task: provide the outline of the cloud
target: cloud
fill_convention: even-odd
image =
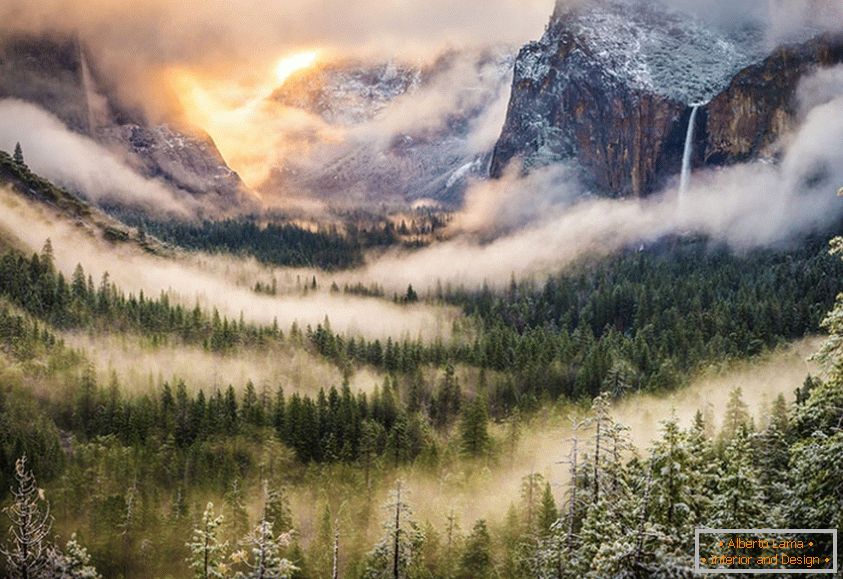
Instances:
[[[832,225],[843,212],[843,206],[835,194],[843,180],[843,95],[831,98],[840,74],[839,69],[820,72],[804,81],[819,104],[805,112],[797,129],[783,139],[783,155],[779,163],[757,162],[695,172],[687,194],[681,200],[674,188],[645,199],[609,199],[590,196],[565,165],[550,166],[523,177],[511,171],[502,180],[476,184],[467,194],[465,209],[455,217],[451,239],[414,252],[397,250],[373,259],[364,270],[344,275],[378,282],[397,290],[411,282],[417,289],[432,288],[438,282],[478,287],[481,283],[503,284],[513,275],[520,277],[548,274],[588,255],[601,255],[654,240],[669,234],[699,233],[727,243],[739,250],[789,242],[795,237]]]
[[[194,254],[169,257],[151,256],[129,245],[115,246],[101,241],[90,231],[72,225],[46,207],[29,204],[18,195],[0,189],[0,229],[32,251],[39,251],[47,237],[52,240],[57,265],[69,278],[78,262],[97,280],[107,271],[112,281],[124,291],[155,296],[166,293],[175,301],[189,307],[199,304],[207,309],[216,308],[230,319],[237,319],[242,315],[246,321],[269,325],[276,321],[284,331],[296,321],[302,329],[308,324],[314,327],[328,318],[334,330],[349,335],[361,335],[374,339],[422,337],[426,339],[447,338],[456,312],[452,308],[417,305],[404,307],[386,300],[331,294],[325,289],[303,296],[299,293],[288,292],[278,296],[259,295],[251,290],[254,278],[238,283],[233,279],[239,272],[221,273],[231,268],[228,261],[217,263],[212,255],[199,258]]]
[[[184,216],[191,215],[198,206],[197,202],[185,194],[178,194],[159,181],[151,180],[140,176],[122,162],[117,156],[88,138],[72,132],[54,116],[35,106],[21,101],[8,99],[0,101],[0,149],[12,151],[17,141],[21,143],[27,165],[35,172],[66,188],[81,192],[93,202],[116,201],[154,213]]]
[[[486,45],[503,43],[520,44],[540,34],[552,8],[550,0],[500,0],[457,2],[442,0],[359,0],[351,3],[343,0],[290,0],[280,3],[275,0],[245,0],[237,3],[226,0],[139,0],[127,11],[124,3],[113,0],[7,0],[0,5],[0,18],[5,32],[55,32],[77,34],[93,49],[100,65],[129,88],[122,93],[126,99],[150,109],[155,103],[163,107],[159,73],[172,67],[187,67],[197,71],[213,72],[220,78],[246,79],[271,75],[276,60],[286,53],[303,48],[321,48],[341,55],[356,54],[403,56],[435,54],[447,46]]]

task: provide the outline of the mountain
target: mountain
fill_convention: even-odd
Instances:
[[[13,36],[0,43],[0,98],[16,98],[38,105],[56,116],[72,130],[89,137],[121,155],[128,164],[144,176],[161,179],[170,185],[194,195],[209,196],[220,205],[232,205],[248,197],[248,192],[237,174],[228,167],[210,137],[198,128],[148,122],[142,114],[128,110],[104,88],[105,82],[99,82],[95,66],[91,65],[85,49],[76,39],[62,38]]]
[[[494,139],[502,121],[503,111],[495,116],[495,108],[506,96],[514,52],[506,47],[493,50],[449,52],[428,64],[350,59],[334,61],[299,73],[285,83],[273,96],[276,101],[316,116],[329,129],[334,138],[307,143],[304,152],[278,166],[264,189],[272,193],[305,192],[335,203],[395,202],[403,203],[429,199],[448,205],[458,204],[470,177],[482,178],[486,176]],[[482,137],[492,123],[491,139]]]
[[[24,164],[16,162],[8,153],[0,150],[0,190],[26,200],[49,214],[49,219],[61,221],[71,224],[78,230],[113,244],[133,244],[150,253],[163,254],[167,252],[166,247],[153,237],[148,235],[136,228],[129,227],[66,190],[34,173]],[[0,245],[16,246],[15,231],[0,232]]]
[[[730,29],[716,28],[650,0],[603,0],[569,7],[558,4],[542,38],[523,47],[517,56],[510,100],[504,126],[494,150],[490,171],[491,177],[500,177],[511,162],[518,160],[526,170],[564,160],[575,159],[585,181],[596,190],[607,195],[640,196],[648,194],[680,170],[686,134],[694,105],[701,105],[695,120],[694,164],[727,164],[757,155],[783,132],[795,112],[795,93],[800,77],[817,66],[840,62],[840,38],[826,36],[766,54],[759,29],[741,25]]]

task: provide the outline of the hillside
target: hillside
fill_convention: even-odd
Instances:
[[[127,226],[71,193],[32,172],[25,164],[18,163],[6,152],[0,151],[0,187],[29,202],[45,207],[53,216],[70,224],[87,233],[110,243],[121,244],[128,243],[137,245],[146,251],[154,253],[165,252],[164,246],[154,238]],[[19,245],[15,240],[14,231],[4,231],[3,235],[10,245]]]

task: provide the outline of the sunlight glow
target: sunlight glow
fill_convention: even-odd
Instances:
[[[341,135],[318,118],[304,111],[286,106],[272,98],[274,92],[293,74],[314,65],[322,54],[317,49],[292,53],[281,59],[260,76],[247,79],[240,79],[215,75],[205,75],[183,68],[173,68],[168,71],[168,79],[179,99],[187,121],[193,125],[201,127],[211,136],[226,161],[249,186],[258,187],[269,175],[280,159],[301,149],[316,135],[322,140],[341,139]]]
[[[279,86],[283,84],[288,78],[298,71],[308,68],[314,64],[318,58],[318,51],[312,50],[294,54],[281,59],[276,66],[275,70],[276,80]]]

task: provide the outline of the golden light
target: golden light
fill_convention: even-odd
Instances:
[[[213,139],[226,161],[248,185],[257,187],[267,178],[280,159],[308,146],[315,133],[322,139],[340,140],[343,136],[308,112],[289,107],[271,98],[275,90],[295,72],[313,66],[321,55],[319,49],[293,53],[278,61],[274,69],[266,70],[261,77],[241,79],[215,74],[204,74],[183,68],[168,69],[168,80],[179,98],[186,121],[205,130]]]
[[[314,64],[318,58],[319,54],[317,50],[311,50],[297,53],[283,58],[277,63],[275,70],[276,80],[279,85],[283,84],[288,78],[298,71],[308,68]]]

